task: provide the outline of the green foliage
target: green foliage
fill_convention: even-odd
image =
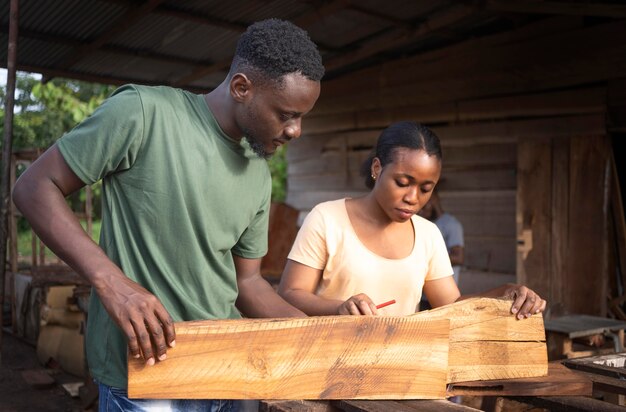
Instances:
[[[53,144],[57,139],[91,114],[113,90],[113,86],[108,86],[71,80],[56,79],[43,83],[30,74],[18,73],[16,83],[15,113],[14,118],[13,149],[46,148]],[[2,89],[0,93],[3,102],[0,119],[0,129],[4,130],[4,102],[6,90]]]
[[[77,124],[89,116],[114,90],[114,86],[109,86],[72,80],[56,79],[43,83],[32,75],[25,73],[17,73],[13,129],[13,151],[36,148],[45,149],[52,145],[55,141],[70,130]],[[68,199],[68,203],[76,210],[80,209],[85,199],[85,191],[81,190],[78,194]],[[94,184],[94,216],[100,216],[100,183]],[[1,88],[0,95],[3,104],[0,110],[0,133],[4,133],[4,102],[6,95],[6,88]],[[23,169],[17,171],[18,176],[22,173]]]
[[[287,174],[286,148],[284,145],[279,147],[273,156],[268,161],[269,166],[272,178],[272,202],[284,202],[286,197]]]
[[[52,145],[56,140],[92,113],[113,91],[115,87],[98,84],[64,79],[56,79],[43,83],[32,75],[24,73],[18,73],[17,80],[14,121],[13,150],[37,148],[45,149]],[[272,201],[281,202],[285,200],[286,192],[287,167],[286,162],[286,148],[282,145],[268,162],[272,175]],[[100,216],[100,198],[101,188],[100,184],[93,185],[94,193],[94,213],[96,217]],[[0,133],[4,128],[4,101],[6,89],[2,88],[0,93],[3,103],[0,113]],[[85,200],[83,190],[78,199],[67,200],[74,206],[79,207],[78,203]]]
[[[18,258],[31,260],[29,258],[32,254],[32,232],[28,223],[24,218],[19,218],[18,221],[19,226],[18,237]],[[92,239],[98,244],[101,228],[101,221],[92,221]],[[46,247],[45,252],[47,258],[53,258],[56,256]],[[86,222],[81,219],[81,224],[86,230]]]

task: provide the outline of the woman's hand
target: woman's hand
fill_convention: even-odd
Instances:
[[[511,307],[511,313],[515,314],[518,319],[522,319],[527,318],[535,314],[541,313],[545,311],[547,302],[543,299],[535,292],[527,287],[522,285],[512,284],[507,285],[503,296],[508,298],[515,299]]]
[[[337,310],[337,314],[342,315],[378,315],[378,310],[377,312],[376,306],[369,297],[365,294],[361,293],[353,296],[338,306]]]

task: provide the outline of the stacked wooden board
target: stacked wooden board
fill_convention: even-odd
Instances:
[[[328,316],[293,319],[254,319],[185,322],[176,324],[177,347],[169,350],[167,360],[148,368],[141,360],[129,359],[129,379],[128,390],[130,398],[185,399],[436,399],[446,397],[446,385],[451,382],[543,376],[547,374],[547,359],[542,317],[537,315],[520,322],[510,312],[511,301],[475,298],[407,317]]]
[[[523,320],[519,320],[509,312],[513,302],[506,300],[483,298],[472,298],[425,312],[421,312],[411,316],[426,319],[450,319],[450,337],[448,367],[448,383],[481,380],[490,380],[534,377],[548,375],[548,363],[544,324],[542,315],[535,315]]]

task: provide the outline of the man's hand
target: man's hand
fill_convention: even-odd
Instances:
[[[361,293],[351,297],[340,305],[337,309],[337,315],[378,315],[378,312],[376,306],[368,295]]]
[[[141,286],[125,276],[110,276],[107,282],[100,282],[94,287],[103,305],[113,320],[127,336],[130,355],[136,358],[143,357],[147,365],[155,365],[155,356],[161,361],[165,360],[167,348],[175,346],[175,331],[173,321],[169,314],[162,304],[156,297]]]

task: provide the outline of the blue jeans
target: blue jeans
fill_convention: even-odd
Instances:
[[[99,394],[99,412],[239,412],[238,401],[226,400],[172,400],[150,399],[129,399],[126,390],[105,385],[98,382]]]

